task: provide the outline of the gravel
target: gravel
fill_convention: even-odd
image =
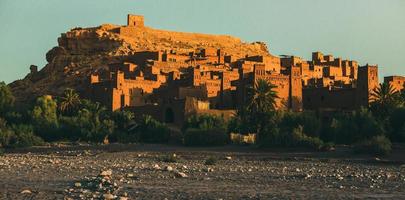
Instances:
[[[405,199],[405,166],[397,163],[370,161],[370,159],[348,159],[328,157],[310,156],[298,156],[301,152],[294,153],[272,154],[264,152],[237,151],[224,149],[207,151],[202,149],[167,147],[149,149],[136,146],[132,149],[127,151],[110,149],[102,150],[88,146],[86,150],[74,150],[76,147],[37,151],[33,153],[7,153],[0,157],[0,199],[159,199],[295,199],[299,198],[320,199],[386,198],[391,199]],[[180,159],[173,163],[163,162],[160,157],[175,153]],[[204,164],[206,159],[212,155],[219,158],[216,164],[208,167]]]

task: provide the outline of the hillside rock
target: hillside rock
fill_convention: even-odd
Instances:
[[[88,85],[89,75],[95,71],[106,69],[109,64],[123,61],[129,56],[140,51],[175,50],[180,53],[187,53],[198,48],[212,47],[219,48],[225,52],[236,57],[243,57],[247,55],[269,55],[267,47],[263,42],[246,43],[235,37],[224,35],[215,35],[196,33],[189,33],[160,30],[147,27],[140,27],[132,28],[130,32],[122,33],[121,30],[126,30],[127,26],[121,26],[106,24],[97,27],[87,28],[74,28],[67,32],[62,34],[58,39],[58,46],[51,49],[46,55],[47,64],[38,72],[33,74],[28,74],[24,79],[13,82],[10,86],[19,103],[31,101],[37,97],[46,94],[59,96],[66,88],[72,88],[78,91],[83,96]]]

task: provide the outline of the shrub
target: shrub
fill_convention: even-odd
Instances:
[[[218,159],[215,157],[211,156],[206,159],[204,164],[207,165],[215,165],[217,163]]]
[[[123,130],[127,130],[129,126],[133,121],[134,119],[134,115],[132,112],[128,111],[114,111],[112,114],[111,118],[115,123],[118,129]]]
[[[187,130],[184,135],[184,144],[188,146],[217,146],[224,145],[228,144],[230,139],[229,136],[224,129],[203,129],[205,130],[199,129],[187,129]]]
[[[302,126],[297,126],[299,127],[293,129],[292,132],[282,132],[275,130],[272,131],[274,132],[266,133],[262,133],[260,137],[258,138],[259,144],[262,147],[301,147],[308,148],[316,150],[320,150],[321,149],[323,145],[323,141],[320,139],[316,137],[311,137],[304,134]]]
[[[330,141],[339,144],[352,144],[363,140],[380,134],[385,132],[383,125],[377,121],[374,117],[371,112],[363,108],[363,109],[349,113],[335,115],[329,123],[325,123],[323,132],[321,138],[326,141]]]
[[[10,108],[14,106],[15,98],[12,93],[10,89],[4,82],[0,82],[0,116],[4,113],[10,110]]]
[[[107,119],[103,119],[100,117],[100,113],[92,111],[85,109],[81,109],[77,115],[78,116],[70,117],[61,117],[60,120],[61,124],[60,132],[62,132],[62,137],[67,138],[71,140],[83,140],[91,142],[103,142],[110,135],[114,132],[114,121]]]
[[[10,143],[10,146],[15,147],[27,147],[32,146],[43,145],[44,143],[43,139],[35,135],[34,132],[33,127],[29,125],[13,125],[12,128],[16,137],[15,140]]]
[[[395,109],[389,119],[389,126],[391,129],[390,139],[394,142],[405,142],[405,108],[398,108],[396,109]]]
[[[58,127],[57,110],[57,105],[55,100],[53,100],[51,96],[44,96],[38,98],[34,107],[31,113],[32,119],[32,123],[35,129],[35,132],[40,136],[46,140],[53,140],[58,139],[55,135],[57,132]]]
[[[304,134],[302,125],[301,127],[300,125],[299,127],[294,129],[292,133],[292,141],[291,143],[295,145],[295,146],[309,148],[316,150],[320,150],[323,145],[323,141],[320,139],[316,137],[311,137]]]
[[[388,155],[391,151],[392,149],[392,145],[389,139],[383,135],[378,135],[380,136],[375,136],[368,140],[366,140],[357,144],[354,149],[356,153],[365,153],[377,155]]]
[[[4,129],[0,129],[0,148],[2,148],[9,147],[12,140],[14,140],[16,136],[15,135],[13,131],[8,129],[2,128]]]
[[[282,115],[282,120],[280,124],[278,125],[285,131],[291,131],[295,128],[299,126],[303,126],[303,131],[310,136],[315,137],[319,137],[321,129],[321,122],[314,112],[304,111],[306,112],[285,112],[283,116]]]
[[[39,137],[35,135],[34,135],[32,126],[27,125],[14,125],[10,128],[4,129],[0,129],[0,147],[10,148],[21,147],[26,147],[38,145],[42,145],[44,144],[43,140]]]
[[[219,117],[214,115],[203,114],[201,115],[193,115],[188,118],[187,119],[183,126],[183,131],[185,131],[190,128],[199,129],[211,129],[218,128],[225,129],[226,127],[227,126],[223,117]]]
[[[143,116],[138,122],[137,121],[134,127],[130,128],[129,133],[124,135],[127,137],[127,141],[130,142],[134,142],[157,143],[168,143],[169,140],[171,136],[171,132],[169,128],[164,124],[154,119],[150,116],[146,115],[147,116]],[[126,138],[118,137],[122,139],[121,140]]]

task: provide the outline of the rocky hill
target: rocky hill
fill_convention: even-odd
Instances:
[[[108,64],[123,61],[129,56],[140,51],[175,50],[180,53],[186,53],[194,50],[198,48],[212,47],[219,48],[225,52],[236,57],[242,57],[246,55],[268,55],[269,53],[265,44],[261,42],[248,43],[242,42],[239,38],[223,35],[214,35],[195,33],[188,33],[159,30],[147,27],[138,27],[132,30],[131,34],[121,34],[120,29],[127,27],[107,24],[96,27],[88,28],[75,28],[61,35],[58,39],[58,45],[50,50],[46,55],[47,64],[38,72],[34,71],[28,74],[24,79],[16,81],[10,84],[18,102],[27,102],[41,95],[48,94],[57,96],[61,94],[65,88],[75,88],[79,93],[83,93],[88,84],[89,75],[94,71],[107,67]]]

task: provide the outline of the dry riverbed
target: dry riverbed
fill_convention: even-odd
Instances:
[[[193,148],[157,145],[104,145],[102,146],[72,146],[24,149],[6,153],[0,157],[0,199],[142,199],[298,199],[339,199],[370,198],[405,199],[405,154],[401,153],[393,159],[351,155],[344,148],[335,152],[319,153],[300,151],[284,151],[280,150],[262,151],[249,147]],[[175,154],[178,162],[166,162],[165,156]],[[206,165],[205,161],[210,157],[217,158],[215,165]]]

